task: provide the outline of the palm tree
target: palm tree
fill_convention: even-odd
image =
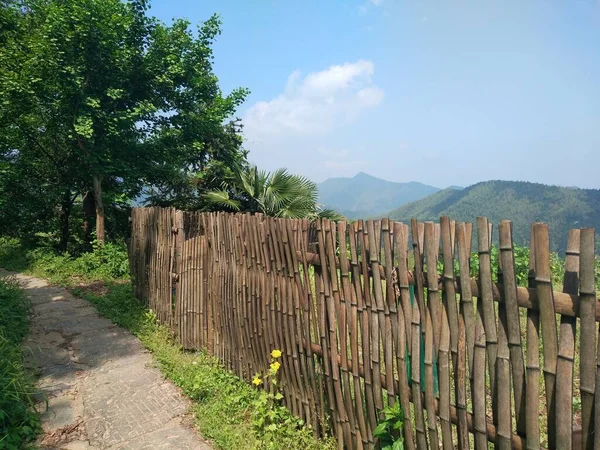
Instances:
[[[291,174],[284,168],[278,169],[273,172],[261,171],[255,166],[249,166],[238,170],[235,185],[224,185],[221,189],[207,192],[204,197],[210,206],[232,211],[260,213],[270,216],[284,218],[328,218],[334,220],[342,220],[343,216],[330,209],[323,208],[318,203],[318,190],[316,184],[303,176]]]

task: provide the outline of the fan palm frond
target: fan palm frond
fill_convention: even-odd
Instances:
[[[317,211],[315,215],[315,218],[322,218],[331,220],[336,221],[342,221],[347,220],[346,217],[334,210],[329,208],[325,208]]]
[[[210,204],[235,211],[240,211],[240,203],[238,200],[232,199],[227,191],[223,190],[216,190],[207,192],[202,197]]]

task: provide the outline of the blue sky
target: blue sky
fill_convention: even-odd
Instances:
[[[223,32],[215,46],[214,70],[225,93],[240,85],[252,91],[239,113],[244,122],[249,159],[265,169],[285,167],[319,182],[331,176],[352,176],[360,171],[393,181],[419,181],[440,187],[471,184],[490,179],[520,180],[600,189],[600,1],[481,1],[318,0],[272,1],[153,0],[150,13],[168,22],[172,17],[186,17],[196,25],[216,12],[223,18]]]

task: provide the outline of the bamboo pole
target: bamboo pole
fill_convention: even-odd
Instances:
[[[582,450],[595,448],[594,442],[597,434],[594,415],[598,416],[594,411],[594,401],[596,385],[596,380],[594,376],[594,367],[596,360],[596,326],[593,319],[598,310],[595,300],[595,232],[593,228],[585,228],[580,231],[580,263],[579,267],[580,281],[581,314],[580,319],[581,328],[580,349],[580,385],[582,405],[581,415],[582,427]]]
[[[383,351],[385,367],[384,373],[387,381],[387,387],[388,404],[393,405],[396,400],[394,377],[394,355],[393,350],[394,340],[397,340],[397,323],[396,296],[393,275],[393,267],[392,240],[389,220],[386,218],[381,220],[381,232],[382,250],[383,254],[382,259],[385,263],[385,288],[383,306],[384,304],[384,332],[382,336],[383,340]]]
[[[495,448],[502,450],[507,450],[511,448],[511,439],[512,435],[511,424],[512,417],[511,396],[510,355],[508,336],[508,320],[506,306],[506,302],[498,304],[498,332],[495,387],[495,399],[493,396],[493,407],[496,412],[495,417],[497,425],[497,435],[495,444]],[[498,276],[499,280],[504,278],[504,271],[503,258],[498,259]]]
[[[397,268],[399,292],[401,299],[398,309],[398,333],[396,349],[398,372],[398,389],[401,405],[406,416],[410,411],[410,396],[409,383],[406,362],[408,345],[410,342],[410,318],[412,315],[412,309],[410,305],[410,294],[407,276],[408,270],[408,226],[402,223],[394,222],[394,234],[396,253],[398,264]],[[411,421],[406,421],[403,429],[405,441],[405,447],[409,450],[414,450],[415,446],[412,425]],[[406,320],[408,318],[408,325]]]
[[[469,438],[467,424],[466,372],[466,339],[464,323],[464,316],[458,317],[456,305],[456,292],[454,288],[454,238],[449,217],[441,217],[440,224],[442,239],[442,249],[444,264],[443,274],[444,282],[444,298],[446,306],[447,319],[450,329],[450,344],[452,348],[452,328],[453,316],[456,320],[456,353],[452,355],[452,361],[454,377],[454,392],[458,416],[458,448],[467,449],[469,445]],[[442,361],[440,357],[440,375]]]
[[[341,411],[344,407],[341,396],[338,392],[339,388],[339,375],[334,372],[334,363],[337,368],[337,357],[333,357],[331,354],[332,341],[335,342],[335,332],[330,325],[332,321],[329,317],[333,308],[328,279],[327,267],[323,265],[319,278],[319,285],[321,292],[321,306],[320,310],[321,336],[323,352],[323,361],[325,377],[328,384],[328,401],[334,422],[337,441],[343,443],[345,431]],[[326,261],[326,247],[325,228],[326,220],[317,220],[317,226],[318,244],[321,261]]]
[[[357,243],[360,248],[360,256],[362,275],[362,286],[360,286],[360,279],[357,279],[357,293],[362,293],[364,300],[363,312],[361,322],[362,333],[363,358],[364,364],[370,368],[371,360],[371,336],[372,334],[370,317],[372,314],[371,303],[369,265],[368,248],[368,229],[366,234],[363,220],[357,222],[358,241]],[[364,379],[365,391],[370,428],[371,432],[368,434],[371,436],[377,425],[377,415],[375,401],[374,387],[371,370],[366,370]]]
[[[437,421],[434,403],[435,394],[434,389],[434,371],[433,364],[435,358],[439,365],[440,420],[442,429],[442,440],[445,448],[452,440],[449,419],[450,390],[449,371],[449,332],[447,328],[447,322],[443,319],[437,280],[437,252],[439,248],[439,242],[435,236],[435,230],[432,222],[426,222],[424,230],[425,260],[428,266],[427,277],[427,299],[424,358],[425,378],[425,402],[427,413],[427,423],[430,442],[432,447],[437,449],[439,447],[438,440]],[[440,346],[442,335],[444,335],[443,350]]]
[[[353,409],[349,395],[349,384],[347,352],[347,343],[345,317],[345,301],[342,309],[342,300],[340,294],[340,286],[337,265],[335,260],[336,238],[336,231],[335,222],[325,220],[326,237],[328,237],[327,252],[330,275],[329,281],[331,290],[329,307],[331,307],[329,318],[331,327],[334,331],[330,344],[332,358],[336,358],[339,354],[341,365],[332,359],[332,365],[335,383],[337,379],[336,393],[339,397],[339,401],[341,405],[340,414],[344,430],[344,439],[347,444],[356,446],[357,437],[355,420],[352,413]]]
[[[527,385],[526,412],[527,446],[527,450],[536,450],[540,448],[540,426],[539,405],[540,399],[539,395],[540,385],[539,341],[539,311],[528,308],[527,313]],[[529,288],[535,288],[536,284],[535,277],[535,241],[534,228],[535,224],[531,224],[531,229],[528,284]]]
[[[475,450],[487,450],[487,444],[486,396],[476,393],[485,393],[486,389],[485,371],[486,355],[486,336],[484,331],[483,312],[483,302],[478,300],[476,315],[474,335],[474,341],[473,358],[471,374],[472,380],[473,426]],[[469,241],[466,236],[466,227],[464,223],[457,223],[456,228],[459,262],[459,268],[461,276],[469,270],[467,244]],[[461,293],[461,305],[467,305],[463,300],[464,297],[472,297],[468,290]],[[470,284],[465,283],[463,289],[470,289]],[[463,312],[467,313],[468,309],[465,307]]]
[[[558,345],[556,320],[551,281],[548,228],[547,224],[536,224],[534,228],[535,248],[536,285],[540,302],[540,314],[543,343],[544,367],[543,366],[546,394],[546,400],[548,415],[547,424],[549,448],[555,448],[556,438],[556,423],[555,390]]]
[[[496,377],[496,363],[498,347],[497,327],[494,309],[491,270],[490,250],[491,234],[489,224],[487,218],[477,217],[478,239],[479,269],[479,289],[481,294],[478,298],[478,304],[481,302],[483,323],[484,327],[486,343],[486,349],[491,390],[493,422],[497,424],[497,416],[496,393],[497,386]]]
[[[417,439],[417,448],[420,450],[428,450],[427,437],[425,430],[425,423],[421,393],[421,388],[420,361],[423,318],[427,315],[424,309],[423,294],[422,263],[418,232],[419,226],[414,218],[411,222],[412,233],[411,231],[415,266],[415,274],[417,281],[415,288],[415,292],[416,302],[412,309],[413,312],[411,325],[412,330],[411,379],[412,395],[414,404],[415,420],[415,424]]]
[[[341,317],[346,319],[346,324],[348,328],[348,340],[350,345],[351,361],[358,361],[358,343],[356,295],[352,288],[349,278],[350,274],[346,268],[350,266],[347,260],[347,252],[342,250],[340,254],[341,267],[340,272],[344,300],[343,308],[347,310],[341,313]],[[346,375],[347,388],[346,395],[347,404],[346,405],[347,410],[351,412],[352,417],[356,416],[356,422],[353,428],[356,435],[356,440],[355,444],[356,448],[362,448],[368,446],[367,429],[365,418],[362,392],[358,370],[358,363],[352,372],[352,377],[354,397],[354,405],[351,397],[349,376]],[[339,245],[341,249],[347,249],[347,242],[346,222],[342,221],[338,223],[338,231]],[[341,346],[342,353],[341,356],[346,374],[349,372],[349,363],[347,355],[347,343],[345,339]],[[344,330],[344,339],[347,336]]]
[[[522,435],[526,435],[526,421],[525,404],[526,396],[525,365],[521,339],[520,316],[517,300],[517,285],[513,250],[512,225],[511,221],[501,221],[499,227],[500,257],[502,261],[502,271],[506,317],[507,335],[512,373],[514,402],[517,432]]]
[[[556,442],[557,448],[572,448],[573,420],[573,384],[576,318],[561,316],[557,368],[556,391],[556,409],[560,412],[557,418],[557,437]],[[577,294],[579,289],[579,257],[580,231],[576,229],[570,229],[565,262],[565,270],[563,286],[563,292]]]
[[[459,337],[458,332],[458,311],[456,297],[456,292],[454,282],[454,248],[450,223],[450,219],[446,216],[440,218],[439,229],[443,238],[444,234],[446,239],[442,239],[444,268],[442,277],[443,281],[445,307],[450,331],[450,350],[452,354],[452,359],[453,367],[456,369]]]

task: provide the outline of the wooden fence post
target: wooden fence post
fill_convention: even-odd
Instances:
[[[178,210],[174,210],[173,228],[174,238],[174,251],[173,272],[175,275],[175,309],[173,321],[173,329],[181,341],[181,335],[180,324],[182,309],[181,310],[182,287],[181,283],[182,275],[182,257],[183,245],[185,241],[184,218],[184,213]]]

